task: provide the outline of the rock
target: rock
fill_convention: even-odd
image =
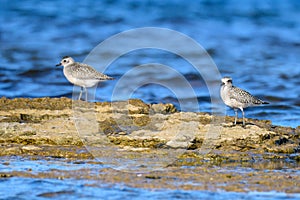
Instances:
[[[103,145],[114,145],[126,150],[141,151],[163,148],[187,149],[202,152],[215,152],[223,158],[229,159],[230,155],[225,152],[248,152],[249,157],[244,157],[244,160],[251,160],[251,154],[273,153],[278,154],[292,154],[300,151],[300,126],[296,128],[274,126],[267,120],[263,121],[247,119],[248,124],[244,127],[231,125],[233,118],[228,117],[212,116],[206,113],[178,112],[173,104],[147,104],[137,98],[119,102],[90,103],[63,98],[12,99],[0,98],[0,144],[4,150],[1,155],[16,155],[28,152],[39,154],[43,151],[44,145],[63,146],[67,145],[80,147],[84,145],[91,148]],[[69,156],[60,151],[51,153],[58,156]],[[291,157],[299,159],[296,155]],[[11,146],[12,144],[21,146]]]
[[[295,136],[300,137],[300,126],[298,126],[295,131]]]
[[[42,148],[32,145],[26,145],[28,146],[24,146],[21,148],[22,150],[31,151],[42,150]]]
[[[164,104],[161,103],[157,104],[153,104],[151,105],[151,109],[152,109],[154,113],[160,113],[164,114],[173,113],[177,112],[177,111],[176,107],[172,104]]]

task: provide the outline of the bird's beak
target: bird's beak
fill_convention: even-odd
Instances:
[[[56,67],[63,65],[60,63],[55,65],[57,66]]]

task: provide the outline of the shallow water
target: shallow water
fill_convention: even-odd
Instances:
[[[181,189],[165,189],[160,185],[155,188],[148,189],[140,188],[134,188],[122,183],[122,176],[119,183],[109,184],[95,178],[86,179],[79,176],[76,178],[70,178],[64,177],[64,170],[70,171],[77,170],[85,177],[86,169],[90,169],[89,173],[99,171],[99,169],[109,167],[92,161],[75,161],[63,159],[48,158],[47,160],[42,159],[38,160],[34,160],[20,157],[6,157],[1,159],[0,168],[1,174],[18,171],[42,177],[40,178],[28,178],[20,176],[0,178],[0,193],[1,199],[80,199],[169,199],[259,199],[298,199],[300,196],[299,194],[289,194],[281,192],[270,191],[262,192],[253,191],[245,192],[230,192],[222,190],[212,191],[183,190]],[[262,169],[254,169],[246,167],[225,167],[220,168],[216,167],[219,173],[235,173],[248,175],[248,173],[257,170],[264,170]],[[178,185],[201,184],[192,181],[186,182],[176,182],[176,179],[173,183]],[[43,177],[43,173],[49,173],[54,172],[58,177]],[[297,171],[290,169],[279,173],[297,174]],[[273,168],[266,171],[276,171]],[[58,178],[60,173],[62,178]],[[132,176],[138,176],[133,173]]]
[[[295,200],[300,198],[299,194],[289,194],[273,192],[255,192],[243,193],[219,191],[220,192],[200,191],[170,190],[160,190],[162,189],[153,190],[133,188],[120,185],[108,186],[104,184],[98,187],[90,186],[84,186],[84,184],[89,184],[89,181],[75,180],[67,180],[61,181],[53,179],[39,179],[17,178],[12,178],[10,179],[2,180],[0,186],[1,190],[0,194],[2,198],[1,199],[46,199],[102,199],[115,200],[122,199],[126,200],[133,199],[151,199],[155,200],[162,199],[211,199],[215,200],[224,199],[244,199],[267,200],[271,199],[274,200],[281,200],[285,199],[290,200]],[[2,192],[9,189],[10,193]],[[15,185],[20,186],[16,188]]]
[[[34,0],[22,1],[1,0],[1,36],[0,95],[11,98],[18,97],[49,97],[72,96],[72,87],[62,74],[62,70],[54,67],[60,60],[61,56],[70,55],[78,61],[83,61],[93,48],[106,39],[120,32],[141,27],[160,27],[172,29],[187,35],[192,38],[206,49],[215,62],[222,76],[232,76],[235,84],[270,102],[267,106],[246,110],[247,117],[272,120],[275,124],[295,127],[300,125],[300,103],[299,99],[300,91],[300,68],[299,64],[300,42],[300,3],[296,1],[246,1],[240,2],[235,0],[227,1],[175,1],[162,2],[158,0],[152,1],[137,1],[133,0],[119,1],[85,1],[67,2],[59,0],[38,2]],[[177,71],[187,79],[192,86],[201,111],[211,112],[210,96],[200,74],[187,62],[174,54],[156,50],[142,49],[124,55],[109,65],[106,73],[117,78],[117,80],[99,85],[96,96],[96,101],[110,101],[113,90],[116,86],[118,80],[129,70],[142,64],[153,63],[159,63],[169,66]],[[149,103],[158,102],[167,102],[174,103],[182,110],[198,110],[196,103],[188,104],[189,98],[185,106],[180,107],[177,98],[185,98],[175,94],[163,85],[151,84],[146,84],[131,94],[131,98],[140,98]],[[167,80],[177,88],[185,91],[177,81],[177,77],[172,74],[168,76],[162,72],[154,75],[156,79]],[[153,75],[146,73],[139,77],[145,80],[152,79]],[[187,50],[192,56],[193,49]],[[115,48],[123,48],[126,43]],[[228,111],[228,115],[233,115],[233,111]],[[97,59],[99,66],[102,59]]]
[[[152,190],[133,188],[120,185],[108,186],[103,185],[98,187],[88,186],[83,186],[84,184],[89,183],[81,180],[67,180],[61,181],[53,179],[38,179],[16,178],[12,178],[0,181],[4,184],[0,184],[1,192],[0,192],[2,199],[46,199],[88,199],[110,199],[114,200],[121,199],[151,199],[155,200],[160,199],[234,199],[247,199],[266,200],[270,199],[275,200],[284,200],[282,199],[297,200],[300,196],[297,194],[290,194],[271,192],[255,192],[243,193],[219,191],[220,192],[200,191],[168,190]],[[8,189],[12,192],[8,194],[4,189]],[[24,185],[21,187],[15,187],[15,185]]]

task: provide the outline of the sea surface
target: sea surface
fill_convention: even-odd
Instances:
[[[86,0],[70,1],[54,0],[50,1],[28,0],[23,1],[11,0],[0,0],[1,51],[0,60],[0,95],[8,98],[25,97],[72,97],[73,87],[63,76],[62,68],[56,68],[55,64],[59,63],[62,57],[66,55],[72,56],[76,61],[83,62],[92,51],[96,47],[104,41],[122,32],[145,27],[153,27],[154,33],[160,33],[154,28],[163,28],[172,30],[192,39],[206,50],[218,69],[218,73],[209,75],[216,81],[223,76],[231,76],[235,85],[271,103],[266,106],[246,109],[246,117],[271,120],[276,125],[296,127],[300,125],[300,19],[300,2],[291,0],[285,1],[275,0],[223,1],[219,0],[185,1],[174,0],[170,1],[105,0],[101,1]],[[94,67],[102,71],[104,66],[106,73],[116,78],[114,81],[98,84],[95,101],[123,100],[127,98],[140,98],[149,103],[173,103],[181,110],[212,112],[211,95],[208,90],[208,84],[202,72],[197,71],[193,65],[186,58],[169,51],[173,47],[180,49],[185,52],[187,56],[197,56],[198,50],[186,44],[172,40],[173,36],[161,38],[150,31],[142,37],[138,33],[131,36],[136,40],[125,39],[111,47],[103,50],[103,56],[99,55],[94,63]],[[131,82],[117,82],[131,70],[130,79],[135,80],[140,79],[140,85],[129,93],[112,96],[115,88],[121,84],[125,89],[131,86]],[[177,73],[172,73],[162,66],[147,70],[143,73],[135,74],[137,66],[159,63],[172,69]],[[154,45],[150,48],[131,49],[135,43],[142,43],[146,39],[150,44],[159,41],[167,49],[160,49]],[[119,56],[111,63],[105,62],[105,56],[129,48],[125,54]],[[177,78],[183,76],[194,93],[184,93],[187,89]],[[227,115],[234,115],[233,110],[227,109]],[[185,103],[179,106],[179,99],[186,99]],[[198,101],[188,101],[192,98]],[[210,70],[208,65],[203,67]]]
[[[108,101],[125,100],[129,98],[139,98],[148,103],[174,103],[179,110],[211,112],[215,106],[225,106],[218,101],[214,105],[212,98],[219,98],[217,92],[220,85],[220,77],[231,76],[235,85],[270,103],[264,106],[246,109],[246,117],[271,120],[275,125],[298,127],[300,123],[300,1],[294,0],[227,0],[189,0],[185,1],[137,0],[78,0],[74,1],[56,0],[47,1],[33,0],[0,0],[0,97],[14,98],[23,97],[35,98],[40,97],[64,97],[77,98],[79,89],[68,82],[64,76],[61,68],[55,66],[64,55],[72,56],[76,61],[90,63],[98,70],[116,78],[116,80],[100,83],[97,88],[90,90],[91,101]],[[0,181],[0,199],[20,199],[37,197],[47,187],[53,187],[55,191],[70,191],[69,199],[101,199],[115,194],[116,199],[129,195],[128,199],[137,198],[165,199],[169,197],[176,199],[196,199],[201,196],[205,199],[292,199],[281,193],[239,193],[199,191],[153,191],[115,186],[98,188],[82,187],[82,182],[71,180],[56,184],[55,180],[38,180],[14,177]],[[13,193],[2,192],[15,186],[19,189]],[[200,51],[192,45],[191,41],[206,51]],[[234,115],[233,111],[227,108],[227,112],[220,114]],[[149,28],[142,34],[138,31],[145,27]],[[29,190],[41,192],[27,195]],[[25,163],[17,163],[16,170]],[[121,36],[122,40],[117,40],[116,36]],[[129,35],[121,35],[129,31]]]

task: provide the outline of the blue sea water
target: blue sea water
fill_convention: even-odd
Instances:
[[[8,98],[25,97],[72,97],[73,87],[65,78],[61,69],[54,66],[67,54],[82,63],[94,48],[109,38],[125,31],[146,27],[156,27],[174,30],[191,38],[206,49],[213,60],[222,76],[231,76],[236,85],[271,103],[262,107],[246,109],[246,116],[251,118],[270,119],[276,125],[298,127],[300,123],[300,0],[242,0],[206,0],[186,1],[174,0],[170,1],[152,0],[104,0],[100,1],[88,0],[67,1],[59,0],[22,0],[0,0],[0,95]],[[130,97],[143,99],[146,103],[174,103],[180,110],[190,110],[210,112],[212,107],[207,82],[197,70],[186,60],[176,54],[158,49],[145,49],[135,50],[121,56],[107,66],[105,73],[116,78],[116,80],[99,84],[96,94],[96,101],[111,101],[114,90],[118,85],[120,79],[130,72],[135,72],[138,67],[146,64],[153,65],[153,70],[130,74],[131,80],[139,80],[145,84],[134,90]],[[82,186],[82,182],[78,180],[39,180],[15,177],[8,179],[0,179],[0,199],[16,199],[41,198],[42,193],[62,191],[54,199],[108,199],[113,196],[117,199],[135,198],[164,199],[225,199],[233,198],[238,199],[296,199],[300,197],[273,192],[268,193],[240,193],[200,191],[162,190],[154,191],[116,186],[95,188]],[[110,48],[97,61],[99,66],[103,65],[105,58],[119,50],[132,46],[132,39]],[[171,44],[166,40],[162,42],[180,49],[190,56],[197,55],[197,51],[186,46],[180,46],[175,42]],[[195,96],[190,96],[185,92],[186,88],[179,80],[180,75],[184,77],[194,90]],[[151,84],[153,77],[176,88],[177,93],[162,84]],[[179,105],[178,97],[185,99],[186,105]],[[131,81],[122,87],[130,89]],[[14,193],[8,193],[8,188],[15,188]],[[197,98],[197,105],[191,103],[193,98]],[[28,197],[28,190],[36,191]],[[149,33],[150,39],[160,39],[155,37]],[[158,69],[159,66],[168,66],[169,68]],[[233,111],[229,110],[227,114],[233,115]],[[170,69],[174,69],[176,73],[170,73]],[[214,78],[219,78],[216,73]]]
[[[0,95],[10,98],[21,97],[72,97],[73,87],[63,76],[62,69],[54,67],[64,55],[69,55],[82,62],[97,45],[116,34],[137,28],[146,27],[154,27],[167,28],[186,35],[206,49],[216,65],[221,75],[233,77],[234,84],[265,100],[270,101],[270,105],[259,108],[253,108],[246,110],[247,117],[272,120],[274,124],[295,127],[300,125],[300,69],[299,65],[300,41],[300,2],[291,0],[287,1],[273,0],[247,0],[242,2],[235,0],[223,1],[219,0],[183,1],[176,0],[170,1],[161,1],[113,0],[99,1],[87,0],[69,1],[55,0],[49,1],[27,0],[23,1],[11,0],[1,0],[0,10],[1,14],[0,23],[1,28]],[[154,84],[145,84],[141,87],[136,89],[130,97],[135,98],[140,98],[149,103],[161,102],[168,103],[175,103],[180,110],[198,110],[193,108],[199,106],[201,111],[211,112],[210,95],[201,75],[190,64],[180,57],[169,52],[147,49],[140,49],[122,56],[106,68],[105,72],[118,80],[99,84],[96,96],[96,101],[110,101],[112,93],[120,78],[129,71],[140,65],[150,63],[157,63],[169,66],[185,77],[192,87],[198,100],[198,105],[179,106],[178,101],[178,95],[164,85]],[[177,81],[177,75],[161,73],[155,74],[156,79],[166,79],[178,89],[185,90]],[[129,42],[116,45],[113,50],[121,49],[131,45]],[[151,79],[148,73],[137,76],[146,80]],[[188,54],[194,55],[193,49],[186,49]],[[233,111],[228,109],[228,114],[233,116]],[[96,61],[101,65],[101,57]],[[107,54],[111,53],[108,48]]]
[[[101,199],[110,200],[117,200],[122,199],[126,200],[137,199],[162,200],[166,199],[179,200],[187,199],[194,200],[204,199],[205,200],[224,200],[231,199],[242,200],[246,199],[261,200],[281,200],[285,199],[290,200],[297,200],[300,196],[299,194],[291,194],[279,193],[274,191],[268,192],[254,192],[244,193],[220,191],[216,192],[206,191],[173,190],[163,189],[152,190],[128,187],[120,185],[112,186],[103,185],[98,187],[92,186],[84,186],[84,184],[89,184],[89,181],[75,180],[65,180],[61,181],[53,179],[46,179],[12,178],[1,181],[5,184],[0,184],[1,192],[0,192],[2,199],[11,200],[19,199],[17,200],[35,199],[39,200],[46,199],[54,199],[58,200],[62,199],[77,200],[93,199],[97,200]],[[16,192],[14,185],[24,185]],[[3,192],[8,189],[12,192],[11,193]],[[1,187],[5,185],[5,187]]]
[[[126,200],[137,199],[143,199],[158,200],[169,199],[180,200],[187,199],[196,200],[201,199],[222,200],[233,199],[242,200],[246,199],[263,200],[281,200],[285,199],[292,200],[296,200],[300,198],[299,194],[289,194],[273,192],[254,192],[244,193],[220,191],[216,192],[204,191],[166,190],[159,189],[155,190],[142,189],[123,186],[107,186],[104,184],[98,187],[92,186],[84,186],[84,184],[88,184],[88,181],[70,180],[58,181],[60,180],[46,179],[12,178],[1,181],[6,185],[0,184],[1,192],[1,199],[12,200],[16,199],[20,200],[31,199],[54,199],[58,200],[63,199],[75,200],[94,199],[117,200],[122,199]],[[14,185],[24,185],[18,191],[14,190]],[[11,193],[3,192],[8,189],[12,192]]]

